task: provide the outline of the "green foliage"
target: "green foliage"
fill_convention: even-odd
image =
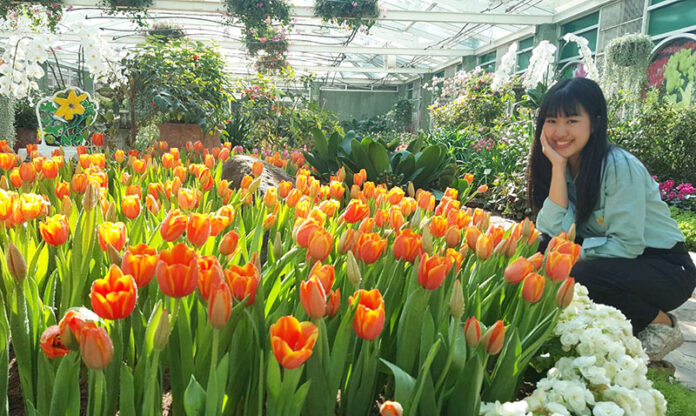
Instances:
[[[231,98],[231,82],[226,72],[223,58],[215,48],[198,41],[192,41],[184,38],[170,39],[166,42],[160,39],[150,38],[134,58],[127,63],[134,85],[138,110],[138,115],[141,119],[148,120],[154,117],[157,121],[189,123],[198,124],[207,131],[217,128],[226,118]]]
[[[313,152],[305,152],[305,157],[309,164],[316,169],[319,176],[325,179],[334,174],[343,166],[346,170],[346,177],[349,182],[354,174],[365,168],[368,180],[378,183],[384,183],[388,186],[402,186],[412,182],[416,188],[436,190],[443,190],[453,182],[455,174],[455,165],[445,146],[440,144],[423,145],[422,140],[415,140],[405,149],[397,151],[392,149],[393,145],[380,138],[365,137],[358,141],[355,132],[349,131],[343,138],[336,131],[328,137],[319,129],[312,129],[314,148]]]
[[[696,212],[690,210],[682,209],[675,207],[670,207],[672,217],[678,224],[679,228],[685,236],[685,242],[687,250],[692,251],[696,251]]]
[[[526,166],[533,133],[533,124],[530,116],[522,116],[518,119],[510,118],[502,120],[491,128],[470,126],[460,130],[451,130],[441,129],[433,131],[427,138],[428,143],[437,143],[446,146],[448,152],[456,162],[461,178],[465,172],[474,175],[474,188],[487,183],[490,187],[485,199],[488,208],[509,217],[522,218],[529,215],[526,199]],[[460,186],[468,186],[467,182],[460,182]]]
[[[185,33],[181,27],[167,24],[154,24],[149,27],[147,31],[147,35],[153,37],[161,39],[162,41],[166,41],[170,39],[174,39],[181,38],[185,37]]]
[[[35,107],[31,105],[28,98],[23,98],[25,99],[17,100],[15,103],[14,123],[16,128],[23,128],[38,129],[38,120],[37,122]]]
[[[15,113],[14,100],[4,96],[0,96],[0,141],[7,141],[11,148],[14,144],[15,134],[14,119]]]
[[[483,71],[473,71],[463,74],[452,80],[445,80],[440,97],[430,109],[436,127],[451,129],[457,129],[465,126],[478,128],[485,127],[491,127],[496,124],[497,120],[505,114],[507,103],[513,98],[511,91],[505,90],[494,91],[491,87],[493,76]]]
[[[288,4],[283,0],[267,0],[262,2],[255,0],[226,0],[227,10],[236,17],[240,19],[245,26],[247,30],[253,28],[265,28],[268,24],[267,19],[275,20],[285,25],[290,21]]]
[[[669,178],[678,183],[683,182],[696,183],[696,119],[696,106],[680,107],[672,103],[660,100],[656,92],[651,92],[639,108],[636,115],[627,121],[615,122],[609,133],[611,141],[625,148],[638,157],[645,165],[652,175],[656,175],[660,178]]]
[[[667,402],[667,416],[681,416],[691,414],[696,406],[696,393],[690,390],[674,378],[669,372],[652,369],[648,369],[647,378],[652,381],[654,387],[664,395]]]
[[[243,114],[236,114],[225,122],[222,137],[223,141],[229,142],[234,146],[241,146],[247,149],[253,147],[253,143],[250,139],[253,126],[249,117]]]
[[[379,16],[379,7],[376,0],[315,0],[315,16],[320,17],[326,22],[331,22],[337,25],[347,25],[350,29],[354,30],[364,26],[369,30],[375,22],[375,18]]]
[[[669,102],[679,107],[684,108],[696,104],[694,97],[696,86],[696,51],[685,48],[671,56],[664,68],[665,89],[666,93],[664,99]]]

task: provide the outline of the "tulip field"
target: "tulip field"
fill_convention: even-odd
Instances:
[[[78,160],[65,160],[58,148],[50,158],[29,150],[30,158],[22,161],[13,152],[0,153],[0,319],[0,415],[11,409],[26,415],[231,415],[478,415],[482,402],[515,400],[529,364],[552,334],[562,310],[573,301],[574,280],[568,275],[581,250],[568,235],[555,236],[545,254],[536,253],[538,232],[528,219],[507,229],[491,224],[489,212],[464,206],[466,192],[447,189],[438,202],[430,191],[387,187],[367,180],[365,171],[348,175],[342,169],[326,184],[313,177],[300,152],[258,161],[236,189],[221,177],[223,164],[235,154],[229,146],[207,149],[189,143],[185,149],[169,148],[164,141],[144,151],[110,150],[98,140],[90,148],[78,147]],[[279,165],[296,180],[259,191],[265,168]],[[22,402],[8,401],[10,367],[17,373]]]

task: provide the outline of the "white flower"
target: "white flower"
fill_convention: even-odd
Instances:
[[[593,410],[593,416],[624,416],[624,410],[612,402],[598,402],[595,406]]]
[[[556,402],[550,402],[546,404],[546,409],[553,413],[554,414],[566,416],[570,416],[570,412],[561,404]]]
[[[532,54],[529,65],[526,72],[525,72],[523,85],[527,88],[533,88],[537,86],[537,84],[544,82],[550,65],[554,63],[556,47],[547,41],[542,41],[532,50]]]
[[[599,74],[593,58],[592,57],[592,52],[588,45],[588,41],[585,37],[580,37],[572,33],[568,33],[562,38],[567,42],[575,42],[578,46],[580,54],[582,57],[584,66],[587,73],[587,78],[597,81],[599,78]]]
[[[503,85],[509,81],[510,76],[514,71],[516,64],[516,57],[518,46],[517,42],[513,42],[506,53],[502,58],[500,66],[495,73],[493,81],[490,88],[495,91],[500,90]]]

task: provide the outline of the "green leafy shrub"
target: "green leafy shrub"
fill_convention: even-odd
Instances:
[[[332,22],[338,25],[346,25],[351,29],[356,29],[365,26],[368,30],[375,22],[375,18],[379,16],[379,8],[376,0],[362,0],[358,1],[352,0],[316,0],[315,5],[315,15],[322,18],[323,21]]]
[[[651,92],[638,110],[636,115],[626,121],[616,123],[610,130],[610,140],[630,151],[640,159],[652,174],[662,178],[669,178],[677,182],[685,182],[696,183],[696,106],[680,107],[660,99],[655,92]]]
[[[672,216],[677,222],[681,231],[685,237],[685,243],[688,251],[696,251],[696,212],[675,207],[670,207]]]

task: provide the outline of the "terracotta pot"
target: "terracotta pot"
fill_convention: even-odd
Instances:
[[[17,152],[21,148],[26,148],[26,144],[33,144],[37,143],[37,129],[31,128],[16,128],[16,138],[14,146],[14,151]]]
[[[187,141],[195,142],[199,140],[203,143],[203,148],[212,148],[221,145],[218,132],[212,135],[206,134],[202,131],[201,127],[197,124],[167,123],[157,124],[160,134],[160,140],[168,143],[170,148],[175,147],[184,149]]]

